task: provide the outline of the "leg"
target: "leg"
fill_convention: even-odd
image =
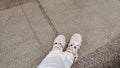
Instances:
[[[73,53],[67,52],[68,51],[64,52],[64,57],[65,55],[64,60],[65,68],[70,68],[73,63],[74,59],[74,57]]]
[[[65,45],[65,37],[62,35],[60,35],[55,39],[53,49],[51,51],[40,64],[38,67],[39,68],[65,68],[64,61],[63,62],[64,57],[63,53],[63,49]]]
[[[79,34],[74,34],[71,38],[71,39],[68,46],[67,50],[64,52],[65,58],[64,65],[65,63],[65,68],[70,68],[74,61],[76,61],[77,57],[77,52],[80,47],[82,40],[81,35]]]

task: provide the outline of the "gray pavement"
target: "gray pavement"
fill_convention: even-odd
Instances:
[[[104,45],[115,36],[119,34],[120,28],[120,1],[118,0],[33,0],[35,1],[29,0],[22,0],[18,2],[17,0],[8,1],[6,0],[0,0],[0,68],[36,68],[36,65],[40,63],[43,58],[48,54],[52,47],[52,42],[53,44],[54,39],[58,34],[62,34],[66,36],[67,42],[67,44],[69,40],[72,35],[72,34],[76,33],[76,32],[81,34],[83,38],[83,42],[81,47],[79,51],[79,57],[82,57],[100,47]]]

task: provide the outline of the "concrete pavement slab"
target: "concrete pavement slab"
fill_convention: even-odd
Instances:
[[[43,48],[44,53],[48,53],[52,46],[53,40],[54,42],[55,35],[51,28],[50,27],[46,20],[42,14],[40,9],[39,6],[38,2],[34,1],[35,2],[32,2],[25,4],[22,5],[23,10],[25,14],[28,19],[31,26],[33,30],[36,34],[36,36],[37,36],[42,48]]]
[[[36,59],[37,58],[40,56],[42,57],[43,55],[42,50],[40,50],[40,46],[36,40],[36,38],[35,38],[33,33],[30,27],[25,18],[24,14],[22,13],[22,9],[19,7],[15,7],[13,8],[8,9],[4,11],[1,11],[0,14],[0,67],[3,68],[30,68],[32,64]]]
[[[67,41],[72,35],[73,34],[77,32],[77,33],[81,33],[81,34],[83,37],[83,43],[79,52],[80,57],[81,57],[93,51],[97,48],[104,45],[105,44],[112,38],[118,34],[120,30],[120,22],[119,24],[120,18],[120,13],[119,15],[120,9],[120,4],[119,0],[39,0],[45,10],[55,27],[58,32],[65,35],[67,37]]]
[[[10,8],[6,10],[0,11],[0,67],[5,68],[17,68],[35,68],[35,67],[47,54],[50,50],[51,50],[53,41],[55,37],[54,32],[53,33],[50,27],[42,15],[38,6],[37,2],[30,2],[17,7]]]

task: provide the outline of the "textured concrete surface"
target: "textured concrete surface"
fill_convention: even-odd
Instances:
[[[71,68],[120,68],[120,34],[118,35],[109,42],[104,46],[101,47],[97,49],[93,52],[81,58],[79,58],[79,59],[76,63],[75,62]]]
[[[120,22],[119,24],[120,18],[120,1],[118,0],[19,0],[11,0],[13,1],[7,0],[0,0],[0,67],[3,68],[35,68],[36,65],[45,57],[52,47],[52,44],[56,35],[60,34],[64,34],[66,37],[68,42],[73,33],[80,33],[83,37],[83,43],[80,50],[79,51],[79,57],[82,57],[89,53],[94,51],[95,49],[100,47],[107,43],[112,38],[120,33]]]

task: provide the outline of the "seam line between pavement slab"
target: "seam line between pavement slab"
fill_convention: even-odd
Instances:
[[[38,43],[41,46],[42,49],[44,48],[41,46],[41,43],[40,40],[38,39],[38,37],[36,33],[34,30],[21,4],[21,2],[19,3],[19,5],[23,12],[24,15],[33,33],[35,38],[35,37]],[[42,50],[45,55],[46,53],[44,50]],[[20,0],[21,1],[21,0]]]
[[[47,20],[47,22],[53,31],[54,31],[56,37],[59,33],[50,19],[48,15],[41,4],[42,3],[38,0],[35,0],[38,2],[40,10],[41,10],[41,12],[46,20]]]

